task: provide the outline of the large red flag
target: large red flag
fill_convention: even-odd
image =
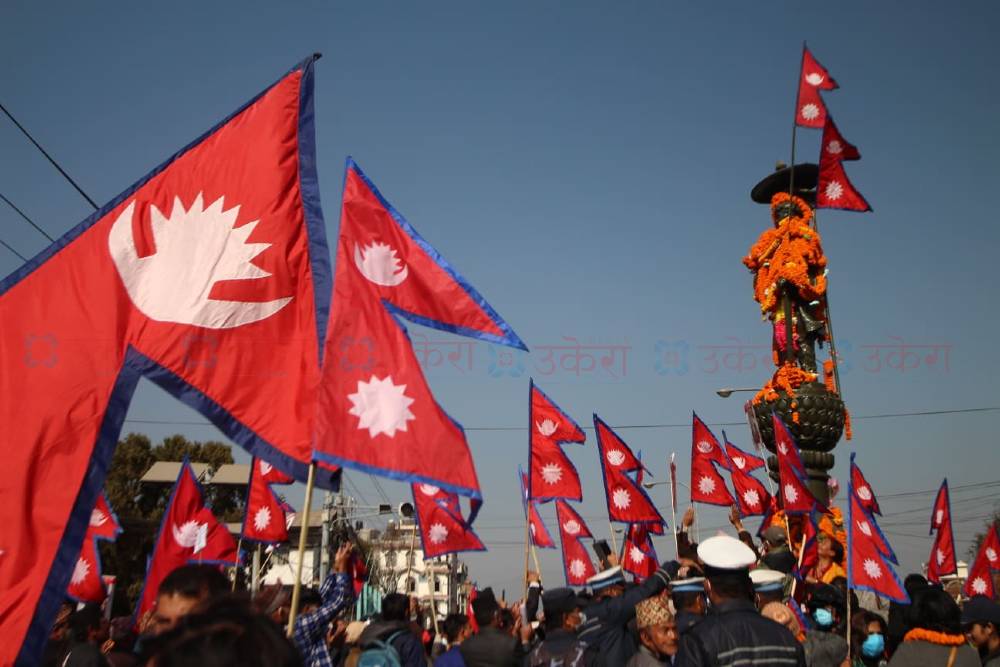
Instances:
[[[655,549],[651,539],[650,533],[645,524],[630,524],[623,549],[621,563],[623,570],[631,573],[639,580],[645,579],[652,575],[658,569],[658,561]]]
[[[122,531],[119,521],[113,512],[104,493],[101,493],[90,516],[89,523],[81,551],[74,566],[67,592],[69,597],[78,601],[100,603],[106,598],[106,590],[102,576],[102,570],[98,547],[98,540],[114,541]]]
[[[562,450],[561,445],[567,443],[583,443],[586,437],[583,429],[567,415],[540,389],[530,380],[529,385],[529,458],[528,487],[531,500],[547,500],[559,498],[582,500],[582,490],[578,472]]]
[[[957,573],[957,559],[955,549],[947,478],[940,487],[933,506],[930,532],[936,534],[930,557],[927,566],[927,577],[929,581],[936,583],[940,582],[941,576]]]
[[[825,512],[829,511],[824,505],[817,500],[809,489],[805,481],[806,472],[797,447],[791,435],[776,413],[773,417],[776,449],[779,469],[779,482],[782,507],[786,514],[799,514],[813,511],[815,509]]]
[[[691,480],[690,493],[691,501],[717,505],[730,506],[736,503],[725,485],[725,481],[715,467],[716,463],[727,470],[729,462],[717,439],[697,415],[693,413],[691,461]]]
[[[422,482],[481,499],[478,480],[463,429],[436,402],[423,374],[406,331],[397,317],[462,335],[524,349],[523,343],[475,290],[388,203],[350,158],[345,174],[330,330],[325,345],[326,353],[317,419],[316,456],[332,463],[411,482]]]
[[[840,160],[828,160],[820,162],[816,198],[816,208],[822,208],[848,210],[864,212],[873,210],[868,202],[857,190],[850,181]]]
[[[592,538],[592,534],[580,515],[563,500],[556,500],[556,508],[563,555],[564,570],[567,586],[583,586],[588,579],[597,573],[585,546],[579,541],[583,538]]]
[[[593,417],[597,436],[599,454],[602,467],[609,517],[611,521],[627,523],[664,522],[663,518],[641,486],[627,474],[642,469],[641,461],[635,456],[625,442],[604,422],[595,413]]]
[[[867,481],[859,467],[853,461],[852,455],[851,474],[851,483],[861,505],[867,512],[881,516],[881,511],[873,489]]]
[[[458,496],[433,485],[423,483],[412,485],[412,489],[424,557],[431,558],[447,554],[466,551],[485,551],[486,548],[471,527],[471,521],[467,521],[461,516]]]
[[[252,471],[248,490],[244,520],[241,532],[243,539],[270,544],[275,544],[288,541],[288,523],[285,509],[287,505],[276,494],[271,486],[277,484],[287,484],[294,481],[262,460],[254,458],[251,465]]]
[[[137,622],[154,607],[158,589],[164,577],[176,568],[188,563],[235,565],[238,558],[236,542],[224,524],[217,519],[205,505],[202,492],[189,463],[186,458],[182,465],[166,509],[148,566],[145,582],[135,613],[135,618]]]
[[[876,537],[882,535],[877,530],[865,530],[866,525],[874,525],[874,519],[862,508],[852,483],[849,483],[847,529],[847,575],[849,588],[868,590],[894,601],[905,604],[909,603],[909,597],[897,575],[887,560]]]
[[[0,665],[37,658],[42,652],[53,617],[62,601],[135,386],[143,375],[204,415],[238,444],[304,480],[313,445],[315,397],[330,289],[330,271],[315,168],[312,56],[190,145],[180,150],[0,283],[0,420],[5,430],[0,452],[5,467],[0,486],[0,549],[5,553],[0,571]]]
[[[542,519],[538,511],[536,503],[528,499],[527,494],[528,483],[527,474],[519,469],[519,479],[521,484],[522,502],[526,515],[526,519],[529,523],[529,531],[531,543],[538,548],[555,548],[555,544]]]
[[[825,105],[819,91],[836,89],[838,85],[823,66],[814,58],[808,49],[804,46],[803,51],[796,108],[796,125],[814,128],[823,128],[827,113]]]

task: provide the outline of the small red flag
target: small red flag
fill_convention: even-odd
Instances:
[[[931,533],[937,532],[927,567],[927,579],[934,583],[940,582],[941,576],[957,573],[957,563],[952,526],[949,495],[947,479],[944,479],[934,502],[931,520]]]
[[[563,443],[583,443],[586,438],[584,431],[539,388],[530,380],[529,385],[529,482],[528,487],[530,500],[547,500],[559,498],[582,500],[582,491],[579,473],[560,447]]]
[[[96,504],[91,513],[87,530],[80,553],[74,567],[67,590],[67,595],[79,602],[102,602],[106,596],[106,590],[102,576],[102,571],[97,541],[102,540],[115,541],[122,530],[119,522],[111,508],[103,491],[98,497]]]
[[[729,462],[716,438],[698,416],[693,414],[691,462],[691,477],[690,498],[692,502],[729,506],[733,505],[735,501],[726,486],[724,479],[715,468],[716,463],[727,470]]]
[[[985,540],[968,575],[963,590],[964,594],[968,597],[979,595],[985,596],[992,600],[995,598],[995,592],[991,570],[990,561],[985,551]]]
[[[139,621],[145,613],[153,608],[159,586],[164,577],[176,568],[188,563],[235,565],[238,558],[236,542],[225,526],[220,522],[205,505],[201,490],[189,463],[185,457],[166,510],[148,568],[143,590],[136,610],[135,621]]]
[[[845,140],[833,120],[832,115],[828,115],[824,125],[820,156],[820,163],[827,161],[848,161],[859,160],[861,156],[857,148]]]
[[[758,469],[764,465],[764,460],[743,451],[730,443],[723,432],[723,438],[727,455],[730,462],[729,468],[735,493],[736,504],[742,516],[765,515],[771,503],[771,496],[762,483],[750,474],[750,471]]]
[[[466,520],[461,516],[458,495],[429,484],[413,484],[412,489],[419,527],[422,546],[425,558],[430,558],[452,553],[467,551],[486,551],[485,547]]]
[[[985,537],[982,544],[982,549],[990,565],[991,571],[1000,571],[1000,535],[999,537],[995,523],[990,528]]]
[[[731,464],[730,468],[734,467],[746,473],[759,469],[765,465],[764,459],[739,448],[734,445],[727,439],[723,430],[723,437],[727,458]]]
[[[533,545],[539,548],[555,548],[555,544],[540,515],[537,508],[537,504],[527,498],[527,476],[522,470],[519,474],[519,478],[521,482],[522,500],[526,514],[526,519],[529,523],[529,532],[531,541]]]
[[[827,113],[825,104],[820,94],[819,90],[832,90],[838,87],[835,81],[826,70],[812,55],[807,48],[803,47],[803,52],[796,109],[796,124],[804,127],[819,128],[823,127]]]
[[[650,532],[645,524],[631,524],[626,535],[621,565],[624,570],[634,575],[637,580],[643,580],[654,574],[658,566],[657,555],[650,536]]]
[[[837,160],[827,160],[820,163],[816,199],[816,208],[823,208],[858,211],[863,212],[873,210],[865,198],[858,192],[848,178],[841,162]]]
[[[595,414],[593,418],[597,434],[598,450],[602,466],[609,517],[611,521],[626,523],[664,522],[663,518],[641,486],[627,474],[642,469],[641,461],[634,455],[626,443],[602,420]]]
[[[592,538],[592,534],[580,515],[563,500],[556,500],[556,509],[562,548],[565,577],[568,586],[581,586],[596,573],[594,566],[585,547],[580,540],[584,538]]]
[[[773,419],[777,457],[779,466],[779,479],[781,503],[786,514],[806,513],[818,509],[826,514],[829,510],[817,500],[809,489],[805,481],[806,472],[800,457],[798,448],[788,430],[775,413]]]
[[[867,481],[859,467],[853,461],[852,455],[851,476],[851,483],[861,505],[867,512],[881,516],[881,511],[873,489]]]
[[[285,510],[286,504],[279,498],[271,487],[274,484],[291,484],[294,480],[289,476],[285,475],[263,460],[253,458],[251,464],[251,476],[248,490],[245,515],[241,532],[243,539],[270,544],[275,544],[288,541],[288,523]]]

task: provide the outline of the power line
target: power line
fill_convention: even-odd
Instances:
[[[0,192],[0,198],[22,218],[30,225],[50,241],[53,242],[56,240],[34,222],[19,208],[5,196]]]
[[[988,407],[942,410],[934,410],[876,414],[870,415],[852,416],[852,421],[879,419],[975,413],[1000,411],[1000,406]],[[171,425],[214,426],[211,422],[203,421],[163,420],[141,419],[125,419],[126,423],[157,425]],[[645,429],[687,428],[691,426],[690,422],[684,423],[632,424],[611,426],[616,430]],[[515,432],[526,430],[526,426],[517,427],[498,426],[494,427],[463,427],[463,431],[490,432],[510,431]],[[709,426],[746,426],[745,420],[735,422],[710,422]],[[593,430],[593,426],[581,426],[585,430]]]
[[[0,109],[29,140],[47,159],[59,172],[96,211],[99,207],[67,173],[14,117],[1,103]]]
[[[1,239],[0,240],[0,244],[23,261],[26,262],[28,261],[27,258],[22,255],[16,250],[8,244]]]

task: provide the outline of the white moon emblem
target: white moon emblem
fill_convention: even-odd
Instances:
[[[402,264],[395,249],[384,243],[374,242],[362,248],[355,243],[354,257],[355,263],[360,272],[371,282],[381,286],[392,287],[400,285],[408,276],[408,267]]]

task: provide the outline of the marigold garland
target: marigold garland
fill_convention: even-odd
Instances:
[[[836,393],[833,359],[828,359],[823,362],[824,384],[827,390],[831,393]]]
[[[803,384],[816,381],[818,375],[800,368],[792,362],[786,362],[780,366],[772,377],[753,398],[753,405],[759,405],[761,401],[772,402],[779,398],[778,392],[782,391],[789,396],[794,396],[795,390]],[[797,412],[793,412],[793,421],[798,422]],[[793,401],[792,405],[793,409],[797,407],[797,403]]]
[[[964,644],[968,641],[965,636],[961,634],[956,635],[919,628],[915,628],[906,633],[904,637],[904,641],[925,641],[934,644],[948,646],[959,646]]]

